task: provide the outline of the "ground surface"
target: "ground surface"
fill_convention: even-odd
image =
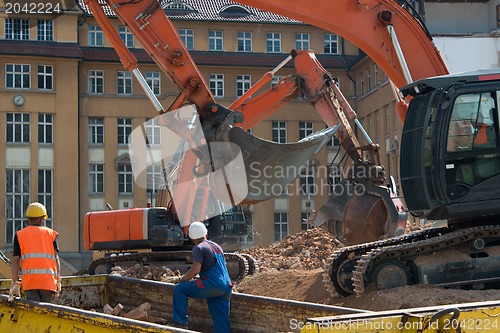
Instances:
[[[353,296],[345,297],[333,297],[326,292],[322,275],[322,268],[313,270],[294,270],[268,271],[245,277],[235,288],[236,292],[246,293],[263,296],[281,298],[325,304],[376,311],[381,310],[389,310],[473,302],[493,300],[500,300],[500,290],[463,290],[449,289],[427,286],[409,286],[381,291],[369,292],[360,297]]]
[[[252,276],[247,276],[234,287],[235,292],[302,301],[348,307],[369,310],[388,310],[474,302],[494,300],[500,300],[500,290],[467,290],[447,289],[425,285],[415,286],[409,286],[381,291],[368,292],[361,296],[342,297],[336,294],[332,295],[328,292],[323,281],[323,269],[325,259],[338,247],[343,246],[334,239],[332,235],[321,229],[307,230],[286,238],[281,242],[265,248],[255,248],[243,251],[252,255],[259,263],[260,271]]]
[[[500,290],[468,290],[447,289],[425,285],[413,286],[408,286],[400,288],[368,292],[359,297],[354,296],[344,297],[329,293],[323,281],[323,273],[325,260],[330,257],[335,249],[343,246],[329,233],[319,228],[302,231],[295,235],[288,236],[282,241],[267,247],[256,247],[241,252],[249,254],[255,259],[259,268],[259,272],[247,276],[240,281],[234,281],[234,292],[331,305],[375,311],[380,310],[391,310],[494,300],[500,300]],[[180,274],[167,268],[150,268],[146,266],[136,265],[127,269],[115,267],[112,274],[163,281],[168,281],[171,276]]]

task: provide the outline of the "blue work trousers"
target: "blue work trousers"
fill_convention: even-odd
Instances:
[[[174,289],[172,319],[174,323],[178,323],[186,326],[188,322],[188,298],[206,299],[207,305],[213,321],[213,333],[230,333],[230,323],[229,319],[230,307],[230,300],[232,289],[230,285],[216,285],[209,280],[196,280],[177,284]]]

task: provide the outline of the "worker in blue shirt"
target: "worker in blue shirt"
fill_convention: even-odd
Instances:
[[[188,320],[188,298],[205,298],[213,321],[213,333],[230,333],[230,323],[229,319],[230,309],[230,299],[232,291],[232,284],[228,272],[222,249],[218,244],[207,239],[207,229],[202,222],[193,222],[189,228],[189,236],[195,245],[192,251],[193,264],[187,273],[180,278],[174,289],[172,309],[172,315],[173,325],[179,327],[187,328]],[[198,274],[199,278],[195,279]]]

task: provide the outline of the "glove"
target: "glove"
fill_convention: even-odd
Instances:
[[[180,283],[181,282],[181,278],[183,277],[179,276],[171,276],[166,278],[165,277],[165,282],[176,284]]]
[[[9,294],[8,301],[11,302],[14,300],[14,297],[21,297],[20,290],[21,286],[21,282],[17,281],[15,283],[14,281],[10,289]]]
[[[55,294],[54,297],[56,297],[56,298],[60,296],[61,288],[61,281],[59,277],[57,284],[57,289]]]

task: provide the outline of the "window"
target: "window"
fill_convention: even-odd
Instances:
[[[338,54],[338,36],[334,34],[324,34],[324,54]]]
[[[224,95],[224,75],[222,74],[210,74],[209,81],[209,86],[211,91],[215,98],[216,97],[223,97]]]
[[[37,22],[37,40],[40,41],[53,41],[53,21],[51,20],[40,20],[40,18]]]
[[[219,30],[209,30],[208,45],[209,52],[210,51],[223,51],[223,32]]]
[[[155,95],[160,95],[161,91],[161,87],[160,82],[161,84],[161,79],[160,72],[147,72],[145,73],[146,81],[147,83]]]
[[[104,42],[103,38],[104,38],[103,32],[101,27],[96,25],[89,25],[88,36],[88,46],[96,46],[100,47],[104,46]]]
[[[38,116],[38,143],[51,144],[53,143],[53,116],[54,115],[50,114],[39,113]]]
[[[51,228],[53,227],[52,210],[53,212],[52,205],[53,171],[51,170],[38,170],[38,202],[42,203],[46,207],[48,218],[44,222],[45,226]]]
[[[339,147],[340,143],[339,139],[337,137],[333,136],[331,140],[328,141],[327,146],[334,147]]]
[[[281,53],[281,33],[275,32],[269,32],[266,34],[267,42],[266,41],[267,49],[267,53]]]
[[[336,185],[340,184],[341,180],[341,171],[340,166],[336,165],[338,166],[333,166],[329,167],[328,172],[328,173],[329,195],[333,195],[335,193],[334,188]]]
[[[371,71],[369,67],[366,71],[367,77],[366,81],[367,87],[367,92],[370,92],[372,87],[371,82]]]
[[[161,128],[156,122],[154,117],[153,119],[149,119],[146,123],[146,132],[147,138],[146,138],[148,146],[149,145],[159,145],[161,142]]]
[[[224,17],[242,17],[247,16],[252,14],[249,9],[237,4],[229,4],[224,6],[220,9],[219,14]]]
[[[89,133],[89,144],[103,144],[104,142],[104,126],[103,122],[104,122],[103,118],[99,118],[91,117],[88,119]]]
[[[238,52],[252,52],[252,33],[250,32],[238,32],[238,43],[237,41],[238,47]]]
[[[309,50],[310,48],[310,35],[307,33],[296,33],[295,36],[296,36],[296,40],[295,44],[296,49],[303,50]]]
[[[377,88],[379,83],[378,72],[378,65],[376,64],[374,64],[374,82],[375,88]]]
[[[119,164],[118,167],[118,193],[121,194],[133,194],[133,177],[132,166],[129,164]]]
[[[307,220],[310,214],[310,212],[301,212],[301,230],[305,230],[309,229],[309,224],[308,226]]]
[[[29,40],[29,19],[9,18],[5,18],[5,39],[16,40]]]
[[[179,29],[179,36],[184,44],[187,50],[194,50],[194,30],[192,29]]]
[[[92,194],[100,194],[104,193],[104,164],[90,164],[89,167],[89,193]]]
[[[6,113],[6,143],[30,143],[30,113]]]
[[[164,186],[164,176],[160,165],[150,165],[147,169],[147,193],[155,193],[157,188],[163,188]]]
[[[303,171],[300,176],[300,191],[301,195],[306,196],[315,195],[315,189],[314,172],[311,168],[307,170]]]
[[[134,37],[132,33],[130,32],[126,26],[119,26],[119,35],[123,42],[127,47],[128,48],[133,48],[134,46]]]
[[[26,64],[6,64],[6,88],[30,88],[30,65]]]
[[[388,136],[390,132],[390,110],[387,106],[386,113],[386,133],[385,131],[386,136]]]
[[[299,121],[299,140],[303,139],[313,133],[313,122],[305,122],[301,121],[300,123]]]
[[[236,93],[238,97],[243,95],[244,93],[250,89],[251,85],[251,76],[249,75],[237,75],[236,84]]]
[[[104,72],[101,70],[89,70],[88,75],[88,90],[89,94],[103,94],[104,92]]]
[[[288,235],[288,213],[279,213],[275,212],[274,215],[274,242],[278,242],[282,240],[284,236]]]
[[[16,231],[23,229],[23,223],[26,209],[30,202],[30,171],[26,169],[6,169],[6,200],[5,204],[6,230],[6,243],[12,244]]]
[[[118,94],[121,95],[131,95],[132,93],[132,73],[128,71],[118,71],[117,74],[117,82]]]
[[[43,90],[52,90],[53,88],[53,66],[49,65],[38,65],[38,89]]]
[[[166,9],[181,10],[193,10],[193,8],[186,4],[182,2],[177,2],[177,1],[175,2],[171,2],[167,4],[164,8]]]
[[[132,129],[132,119],[130,118],[118,118],[117,121],[117,125],[118,141],[117,139],[118,144],[120,144],[124,145],[129,143],[128,140],[130,133],[131,135]]]
[[[360,74],[359,78],[360,92],[360,96],[364,96],[365,94],[365,83],[363,74]]]
[[[272,124],[272,141],[279,143],[285,143],[287,142],[286,135],[286,122],[284,121],[273,121]]]
[[[276,86],[279,82],[280,80],[284,78],[284,76],[278,76],[276,75],[272,77],[271,83],[271,87],[272,87]]]

